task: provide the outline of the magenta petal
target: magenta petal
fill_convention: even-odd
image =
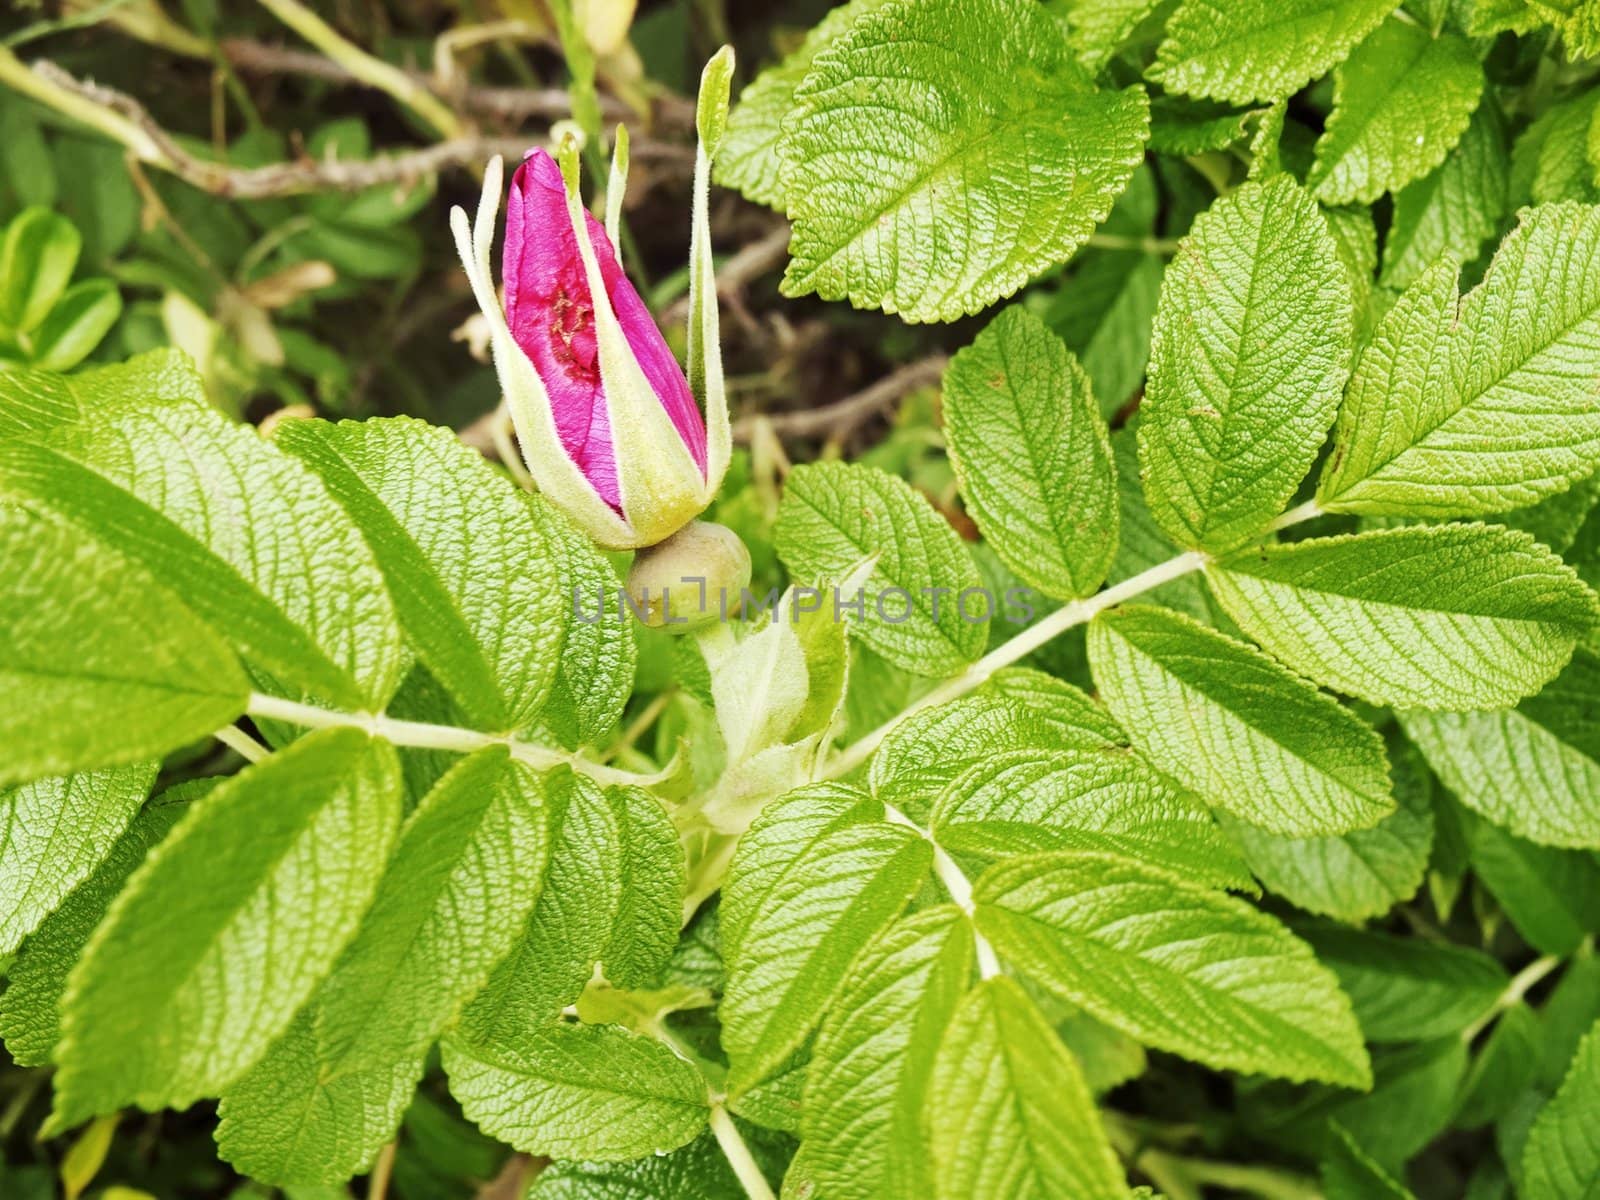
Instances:
[[[512,179],[503,256],[503,275],[508,323],[514,339],[532,361],[550,395],[556,426],[564,448],[602,497],[620,513],[622,504],[597,351],[593,310],[587,280],[567,211],[565,186],[558,165],[543,149],[530,151]],[[649,312],[620,267],[602,225],[586,213],[587,228],[614,312],[643,372],[698,465],[706,468],[706,438],[703,420],[683,374]]]

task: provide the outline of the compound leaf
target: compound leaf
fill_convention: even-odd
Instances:
[[[225,782],[197,801],[139,868],[93,937],[65,994],[52,1126],[58,1130],[125,1105],[183,1108],[202,1096],[216,1095],[252,1064],[288,1024],[333,965],[375,893],[399,822],[402,783],[393,749],[356,729],[317,731]]]
[[[865,616],[849,626],[867,645],[894,664],[920,674],[940,676],[956,672],[983,652],[988,624],[988,605],[972,620],[962,613],[961,592],[981,590],[983,580],[953,529],[924,498],[901,479],[869,466],[822,462],[797,467],[787,479],[775,531],[777,549],[794,578],[813,581],[845,581],[864,560],[876,554],[876,563],[864,587]]]
[[[1371,1077],[1359,1027],[1332,974],[1283,925],[1244,902],[1120,856],[1085,851],[1019,856],[988,869],[975,884],[976,921],[1001,955],[1057,995],[1142,1042],[1217,1068],[1367,1087]]]
[[[897,0],[860,17],[816,58],[795,95],[796,109],[783,124],[781,181],[794,231],[783,289],[786,295],[817,294],[899,314],[908,321],[950,320],[979,310],[1075,252],[1107,214],[1139,163],[1148,128],[1147,103],[1142,89],[1099,91],[1079,65],[1056,20],[1028,0]]]
[[[1109,435],[1084,370],[1060,339],[1029,311],[1015,305],[999,315],[973,342],[954,357],[944,377],[944,417],[951,458],[970,512],[999,557],[1022,579],[1057,599],[1085,596],[1096,590],[1106,576],[1118,545],[1118,496]]]
[[[1568,203],[1526,209],[1517,228],[1503,241],[1480,285],[1458,301],[1454,269],[1446,262],[1425,271],[1379,323],[1351,378],[1331,455],[1318,487],[1318,503],[1330,512],[1441,518],[1478,516],[1528,505],[1600,469],[1600,408],[1593,403],[1592,357],[1600,339],[1600,208]]]
[[[1575,647],[1600,619],[1594,595],[1573,571],[1526,533],[1476,524],[1428,527],[1414,526],[1268,546],[1208,566],[1207,577],[1224,608],[1245,633],[1286,664],[1323,685],[1378,705],[1459,710],[1506,707],[1537,691],[1566,664]]]
[[[1349,284],[1327,222],[1310,196],[1285,174],[1264,183],[1247,183],[1197,218],[1165,274],[1156,318],[1146,395],[1140,411],[1137,449],[1151,516],[1181,546],[1225,551],[1258,534],[1284,506],[1309,468],[1335,415],[1338,392],[1347,376],[1353,304]]]
[[[1269,832],[1300,837],[1344,833],[1373,826],[1394,808],[1382,740],[1358,716],[1249,645],[1167,609],[1137,606],[1098,615],[1089,627],[1089,653],[1094,675],[1107,705],[1154,764],[1196,792],[1203,800]]]
[[[1386,192],[1399,189],[1439,166],[1462,136],[1484,90],[1484,72],[1470,41],[1451,32],[1434,36],[1414,23],[1390,18],[1373,31],[1335,72],[1335,105],[1316,147],[1316,162],[1307,181],[1320,201],[1330,204],[1370,203]]]
[[[1011,978],[987,978],[966,996],[950,1021],[933,1062],[928,1098],[935,1194],[940,1200],[1011,1200],[1016,1197],[1070,1196],[1084,1200],[1126,1200],[1128,1191],[1119,1162],[1106,1137],[1080,1067],[1028,995]]]

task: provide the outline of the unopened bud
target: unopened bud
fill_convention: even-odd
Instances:
[[[752,565],[748,549],[732,530],[714,523],[695,520],[665,541],[637,553],[625,584],[633,611],[648,625],[680,633],[716,620],[726,620],[737,612],[741,597],[751,581]]]

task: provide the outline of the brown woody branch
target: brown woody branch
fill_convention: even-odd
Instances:
[[[914,390],[938,384],[949,361],[947,354],[937,353],[901,367],[883,379],[848,397],[817,408],[742,417],[734,424],[734,435],[738,440],[749,441],[758,421],[765,421],[773,432],[781,436],[810,437],[825,435],[835,439],[845,438],[862,424],[887,409]]]

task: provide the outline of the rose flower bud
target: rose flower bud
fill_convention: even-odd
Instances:
[[[627,131],[618,129],[604,226],[586,211],[579,197],[577,147],[565,138],[555,159],[541,149],[531,150],[512,178],[502,259],[505,307],[495,295],[490,259],[502,184],[501,159],[490,161],[475,224],[459,208],[452,210],[452,229],[478,303],[490,325],[494,362],[529,472],[541,490],[598,543],[607,549],[638,549],[665,541],[700,513],[714,498],[727,468],[732,443],[723,382],[707,211],[711,158],[725,126],[732,55],[726,48],[709,62],[702,78],[697,122],[700,134],[691,225],[688,372],[679,367],[647,307],[623,271],[615,245],[627,164]]]

